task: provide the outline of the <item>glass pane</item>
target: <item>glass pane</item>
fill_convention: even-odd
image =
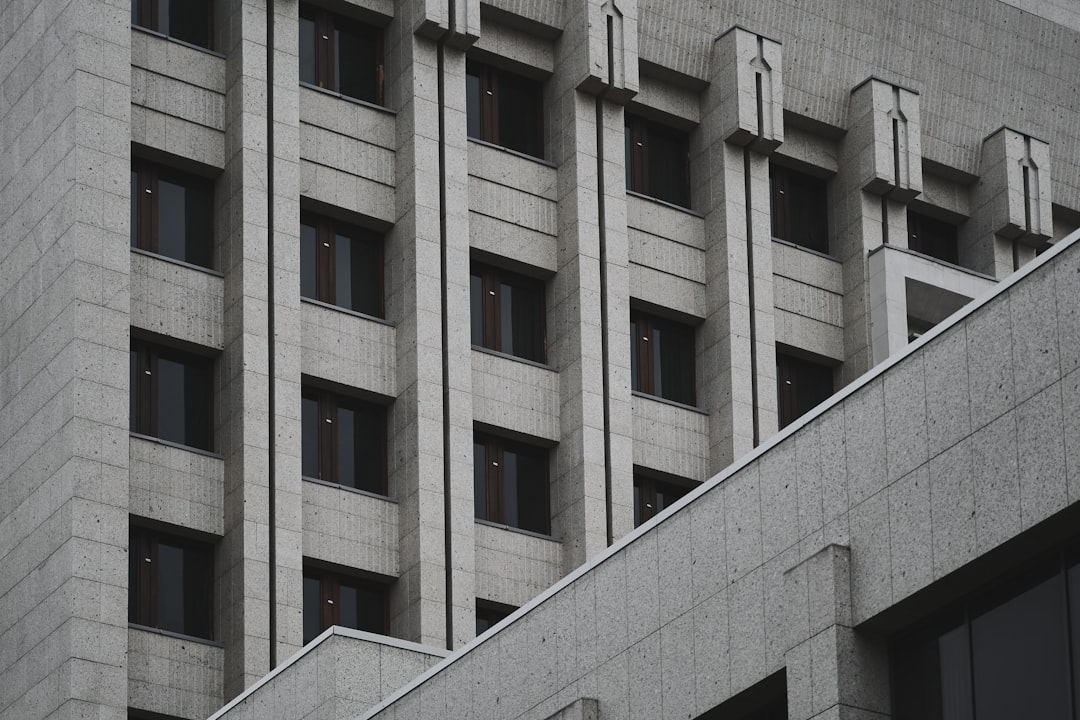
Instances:
[[[504,348],[509,347],[515,356],[539,362],[544,362],[543,331],[543,308],[542,297],[537,288],[530,286],[514,286],[511,291],[512,303],[510,307],[511,324],[514,330],[511,346],[507,344],[505,332],[503,336]],[[502,312],[504,323],[507,316],[507,306],[503,305]]]
[[[336,480],[339,484],[351,487],[356,487],[357,454],[355,412],[351,408],[339,406],[335,423],[337,436],[337,471]]]
[[[969,647],[969,635],[967,625],[962,625],[941,634],[937,642],[938,654],[937,665],[940,669],[940,717],[944,720],[972,720],[971,669]]]
[[[337,56],[335,66],[335,75],[338,79],[340,93],[345,96],[373,103],[377,101],[376,51],[375,32],[360,27],[340,30],[335,33],[335,49]]]
[[[211,4],[212,0],[162,0],[160,14],[168,16],[168,29],[162,31],[175,38],[205,48],[210,48]]]
[[[483,313],[482,278],[478,275],[474,274],[470,276],[470,304],[471,326],[471,341],[474,346],[483,346]]]
[[[635,480],[633,488],[634,508],[634,526],[635,528],[641,525],[643,521],[642,516],[642,491],[636,479]]]
[[[383,426],[385,418],[382,408],[365,407],[354,410],[354,445],[356,452],[354,465],[355,471],[355,488],[382,495],[385,491],[384,487],[383,454]]]
[[[498,144],[511,149],[533,156],[539,156],[541,145],[540,140],[539,83],[507,73],[500,73],[498,92],[499,135]]]
[[[651,124],[648,131],[648,145],[646,150],[648,154],[649,194],[659,199],[682,206],[689,206],[686,182],[687,149],[685,137],[676,131],[663,129]]]
[[[185,247],[183,259],[190,263],[206,267],[210,265],[210,231],[211,201],[210,194],[203,187],[189,186],[186,190],[185,217]]]
[[[184,186],[159,178],[157,192],[157,252],[162,255],[179,260],[186,261],[187,220],[185,190]]]
[[[550,525],[548,515],[548,485],[546,451],[538,449],[527,453],[523,452],[517,455],[517,527],[534,532],[545,534],[550,533]]]
[[[504,449],[502,455],[501,475],[503,500],[502,515],[502,521],[507,525],[513,527],[521,527],[519,517],[519,495],[518,458],[517,453]]]
[[[653,370],[652,369],[653,394],[660,397],[669,397],[665,394],[664,377],[665,367],[663,361],[664,359],[661,354],[662,344],[661,332],[659,328],[654,327],[649,338],[648,344],[651,354]]]
[[[342,583],[339,586],[339,596],[337,608],[338,615],[337,624],[347,628],[359,629],[359,624],[357,588]]]
[[[305,576],[303,580],[303,643],[306,644],[312,640],[322,631],[321,622],[321,585],[320,578]]]
[[[386,633],[386,617],[384,593],[381,588],[373,587],[357,586],[356,591],[357,614],[356,623],[356,628],[364,631],[382,634]]]
[[[210,376],[206,365],[198,363],[189,363],[185,365],[184,395],[184,444],[207,450],[211,450],[212,416],[210,405]]]
[[[486,447],[483,443],[474,443],[474,499],[475,517],[482,519],[488,519],[487,502],[487,493],[486,472],[487,468]]]
[[[185,366],[182,362],[166,357],[159,357],[153,382],[157,392],[157,437],[185,445],[185,429],[187,422],[185,403]]]
[[[184,633],[185,598],[183,578],[183,559],[184,552],[182,548],[159,541],[157,547],[157,557],[154,571],[156,578],[156,600],[157,610],[156,627],[180,633]]]
[[[137,413],[139,390],[139,384],[137,380],[138,366],[138,354],[136,350],[132,349],[129,354],[129,429],[136,432],[142,431],[138,426],[138,420]]]
[[[335,245],[335,281],[337,297],[336,305],[377,317],[381,315],[381,252],[377,243],[369,240],[361,232],[355,237],[337,234]]]
[[[639,391],[639,362],[638,358],[640,339],[638,335],[638,325],[635,320],[631,320],[630,325],[631,353],[631,369],[632,391]]]
[[[1069,611],[1071,632],[1073,676],[1072,680],[1074,692],[1074,720],[1080,720],[1080,564],[1075,564],[1068,569]]]
[[[1011,720],[1015,718],[1063,718],[1069,716],[1070,686],[1066,619],[1064,611],[1062,577],[1058,574],[972,620],[972,647],[975,690],[975,715],[980,720]]]
[[[688,328],[666,326],[660,332],[654,331],[654,355],[656,382],[655,394],[673,401],[692,405],[695,401],[693,389],[693,346],[692,331]]]
[[[467,133],[469,137],[481,139],[481,87],[479,74],[467,69],[466,80],[467,124]]]
[[[817,178],[793,171],[787,170],[788,181],[787,186],[787,199],[789,214],[789,240],[810,249],[825,253],[828,253],[827,224],[827,211],[825,183]]]
[[[317,249],[316,230],[315,226],[301,223],[300,230],[300,266],[301,296],[311,299],[318,299],[317,286]]]
[[[515,346],[514,339],[514,297],[513,288],[505,283],[500,283],[499,290],[499,307],[500,337],[501,345],[498,350],[512,354]]]
[[[318,463],[318,451],[319,447],[318,436],[320,427],[318,413],[318,399],[313,396],[303,396],[302,404],[302,475],[311,478],[320,478]]]
[[[352,291],[353,287],[352,270],[352,239],[338,233],[335,237],[335,304],[342,307],[353,309],[353,298]]]
[[[317,85],[316,70],[316,26],[314,18],[300,16],[299,24],[299,78],[300,82]]]
[[[206,638],[211,637],[211,601],[212,595],[210,558],[208,554],[189,547],[184,550],[184,620],[185,634]]]
[[[131,170],[130,198],[130,243],[132,247],[139,247],[138,226],[138,202],[139,198],[138,175],[137,171]],[[133,8],[136,0],[133,0]]]

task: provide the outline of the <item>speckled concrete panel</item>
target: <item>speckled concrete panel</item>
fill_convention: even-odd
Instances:
[[[701,250],[706,248],[704,220],[699,214],[641,197],[630,196],[626,197],[627,227],[633,237],[651,236],[677,244]],[[650,264],[645,258],[650,257],[644,246],[633,252],[644,252],[645,254],[637,258],[642,264]],[[680,259],[692,257],[684,251],[680,251]],[[662,260],[658,258],[654,262],[672,262],[673,259]],[[695,267],[696,272],[703,273],[704,267]],[[703,277],[689,276],[694,279],[703,281]]]
[[[396,345],[396,330],[393,326],[351,313],[313,303],[303,303],[301,307],[302,327],[302,373],[390,397],[397,396],[395,371]]]
[[[130,462],[130,510],[132,514],[216,535],[223,534],[223,511],[224,463],[221,458],[156,442],[150,439],[131,437],[129,442]]]
[[[708,475],[708,415],[694,410],[636,395],[631,398],[633,410],[633,442],[634,464],[694,480],[702,480]]]
[[[398,555],[396,548],[398,537],[398,505],[388,500],[353,491],[312,482],[303,482],[303,556],[309,557],[393,577],[398,576]]]
[[[475,531],[476,545],[476,593],[477,597],[513,606],[520,606],[557,580],[561,573],[561,544],[553,540],[488,525],[477,523]]]
[[[224,650],[211,644],[131,628],[127,630],[129,662],[128,705],[134,708],[195,720],[209,716],[223,704],[222,673]]]
[[[221,131],[225,130],[225,99],[223,94],[198,85],[192,85],[171,77],[136,67],[132,67],[132,90],[131,101],[133,105],[139,105],[158,111],[166,116],[174,116],[187,121]]]
[[[473,416],[476,421],[556,442],[560,436],[560,375],[552,369],[474,349],[472,353],[473,372],[472,387]]]
[[[223,348],[223,317],[224,285],[222,277],[158,257],[137,252],[131,252],[131,325],[136,327],[219,350]]]
[[[631,263],[629,270],[630,282],[635,299],[673,310],[701,319],[706,313],[705,289],[703,284],[637,264]]]

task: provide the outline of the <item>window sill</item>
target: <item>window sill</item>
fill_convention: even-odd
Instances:
[[[129,628],[145,632],[169,637],[181,640],[193,642],[217,648],[225,648],[224,642],[184,634],[131,622],[127,623]]]
[[[633,197],[645,200],[700,218],[705,218],[704,214],[690,208],[656,198],[639,192],[626,189],[627,196]]]
[[[524,535],[561,544],[562,540],[550,535],[544,534],[490,521],[480,518],[474,518],[475,523]]]
[[[560,372],[555,367],[541,362],[535,361],[510,354],[488,348],[482,346],[472,345],[472,349],[475,351],[509,360],[526,364],[535,367],[553,372]]]
[[[151,36],[166,40],[191,49],[205,53],[212,56],[224,59],[227,58],[225,54],[208,48],[193,44],[165,34],[140,26],[132,24],[131,29]]]
[[[365,107],[381,112],[396,116],[396,111],[381,105],[367,101],[341,94],[340,92],[334,91],[301,81],[298,86],[348,102]]]
[[[141,439],[157,444],[186,451],[207,457],[222,460],[224,459],[222,455],[218,453],[166,440],[152,436],[146,435],[133,431],[129,431],[130,437]]]
[[[883,248],[887,247],[893,250],[911,255],[950,269],[955,270],[976,277],[994,282],[998,282],[997,278],[979,272],[923,253],[893,244],[882,244],[870,251],[867,255],[872,255],[878,252]]]
[[[637,397],[680,408],[694,412],[708,417],[709,413],[706,409],[696,406],[686,404],[638,391],[632,391],[632,396]]]
[[[397,501],[385,495],[326,481],[319,479],[306,476],[301,476],[302,481],[311,483],[326,487],[347,491],[356,494],[392,503],[397,504]]]
[[[469,136],[468,141],[482,146],[491,148],[552,168],[557,168],[556,164],[543,158],[527,154],[510,148]]]
[[[342,313],[391,327],[396,327],[396,324],[388,320],[343,307],[306,297],[301,296],[301,302],[325,308],[334,311]]]
[[[131,252],[137,254],[161,260],[168,263],[184,267],[208,274],[222,279],[225,275],[221,272],[204,266],[198,265],[142,249],[137,247],[131,246]]]
[[[801,251],[806,252],[824,259],[839,263],[842,262],[839,258],[833,255],[809,248],[790,241],[772,237],[772,241],[779,244],[797,249]]]

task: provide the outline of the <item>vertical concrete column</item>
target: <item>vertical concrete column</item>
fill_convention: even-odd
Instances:
[[[972,218],[961,231],[959,252],[961,264],[1000,279],[1035,257],[1035,249],[1051,238],[1053,227],[1049,144],[1008,127],[1002,127],[983,140],[980,158],[979,180],[972,190]]]
[[[620,104],[637,92],[636,3],[631,0],[579,0],[568,5],[565,29],[556,47],[555,74],[545,90],[550,158],[558,165],[559,213],[558,268],[552,291],[554,364],[560,369],[561,442],[554,454],[551,497],[553,533],[563,540],[564,573],[570,571],[607,546],[609,535],[617,537],[632,529],[632,413],[630,399],[629,278],[625,196],[624,119]]]
[[[792,720],[839,718],[888,720],[890,714],[887,644],[884,640],[857,631],[852,627],[850,587],[850,550],[847,546],[828,545],[786,572],[784,578],[784,600],[788,613],[787,621],[792,633],[790,647],[785,656],[787,671],[788,717]]]
[[[3,274],[0,283],[0,524],[3,529],[0,583],[0,716],[16,718],[71,717],[126,718],[127,695],[128,385],[129,318],[130,26],[127,6],[92,0],[85,2],[6,4],[0,37],[4,57],[0,77],[6,99],[0,110],[0,231]]]
[[[701,338],[702,404],[710,413],[710,472],[718,472],[776,431],[777,425],[774,310],[768,154],[783,142],[781,44],[736,26],[714,40],[711,61],[711,83],[702,96],[702,127],[692,142],[692,164],[699,172],[692,203],[705,214],[707,315]]]
[[[220,255],[225,289],[224,313],[225,349],[217,365],[218,442],[225,460],[224,531],[216,568],[221,638],[225,645],[224,696],[229,699],[268,672],[270,660],[269,531],[269,443],[268,274],[271,270],[268,254],[267,141],[267,28],[265,3],[254,0],[243,0],[229,5],[229,32],[226,41],[226,164],[222,182],[227,183],[228,218]]]
[[[833,183],[830,219],[835,230],[835,252],[843,263],[845,361],[841,371],[842,381],[847,383],[867,370],[875,363],[871,341],[887,329],[872,327],[870,309],[873,295],[885,292],[883,287],[871,287],[868,260],[869,252],[884,243],[907,247],[907,204],[922,191],[920,123],[918,93],[870,77],[852,90],[849,113],[849,130],[841,146],[840,171]]]
[[[471,373],[467,151],[464,89],[466,60],[460,50],[479,34],[479,8],[451,10],[444,2],[403,1],[396,6],[395,19],[387,30],[388,94],[391,107],[397,109],[397,202],[395,226],[388,238],[387,256],[390,266],[390,316],[397,321],[398,396],[391,410],[391,448],[398,471],[391,492],[400,502],[399,541],[401,575],[391,595],[391,632],[399,637],[433,645],[453,647],[472,638],[475,622]],[[440,106],[440,68],[445,89]]]
[[[299,266],[299,93],[298,2],[294,0],[273,3],[272,106],[272,185],[273,245],[272,270],[274,282],[273,309],[274,418],[274,561],[276,565],[274,584],[275,622],[273,642],[275,663],[281,663],[302,646],[303,630],[303,586],[301,432],[301,351],[302,337]]]

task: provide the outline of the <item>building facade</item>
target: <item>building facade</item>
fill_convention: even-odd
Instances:
[[[316,1],[14,0],[0,9],[0,621],[0,716],[205,718],[334,624],[404,640],[386,657],[423,647],[456,649],[869,370],[1080,226],[1080,18],[1070,4],[1045,1],[948,3],[656,2],[413,0]]]

